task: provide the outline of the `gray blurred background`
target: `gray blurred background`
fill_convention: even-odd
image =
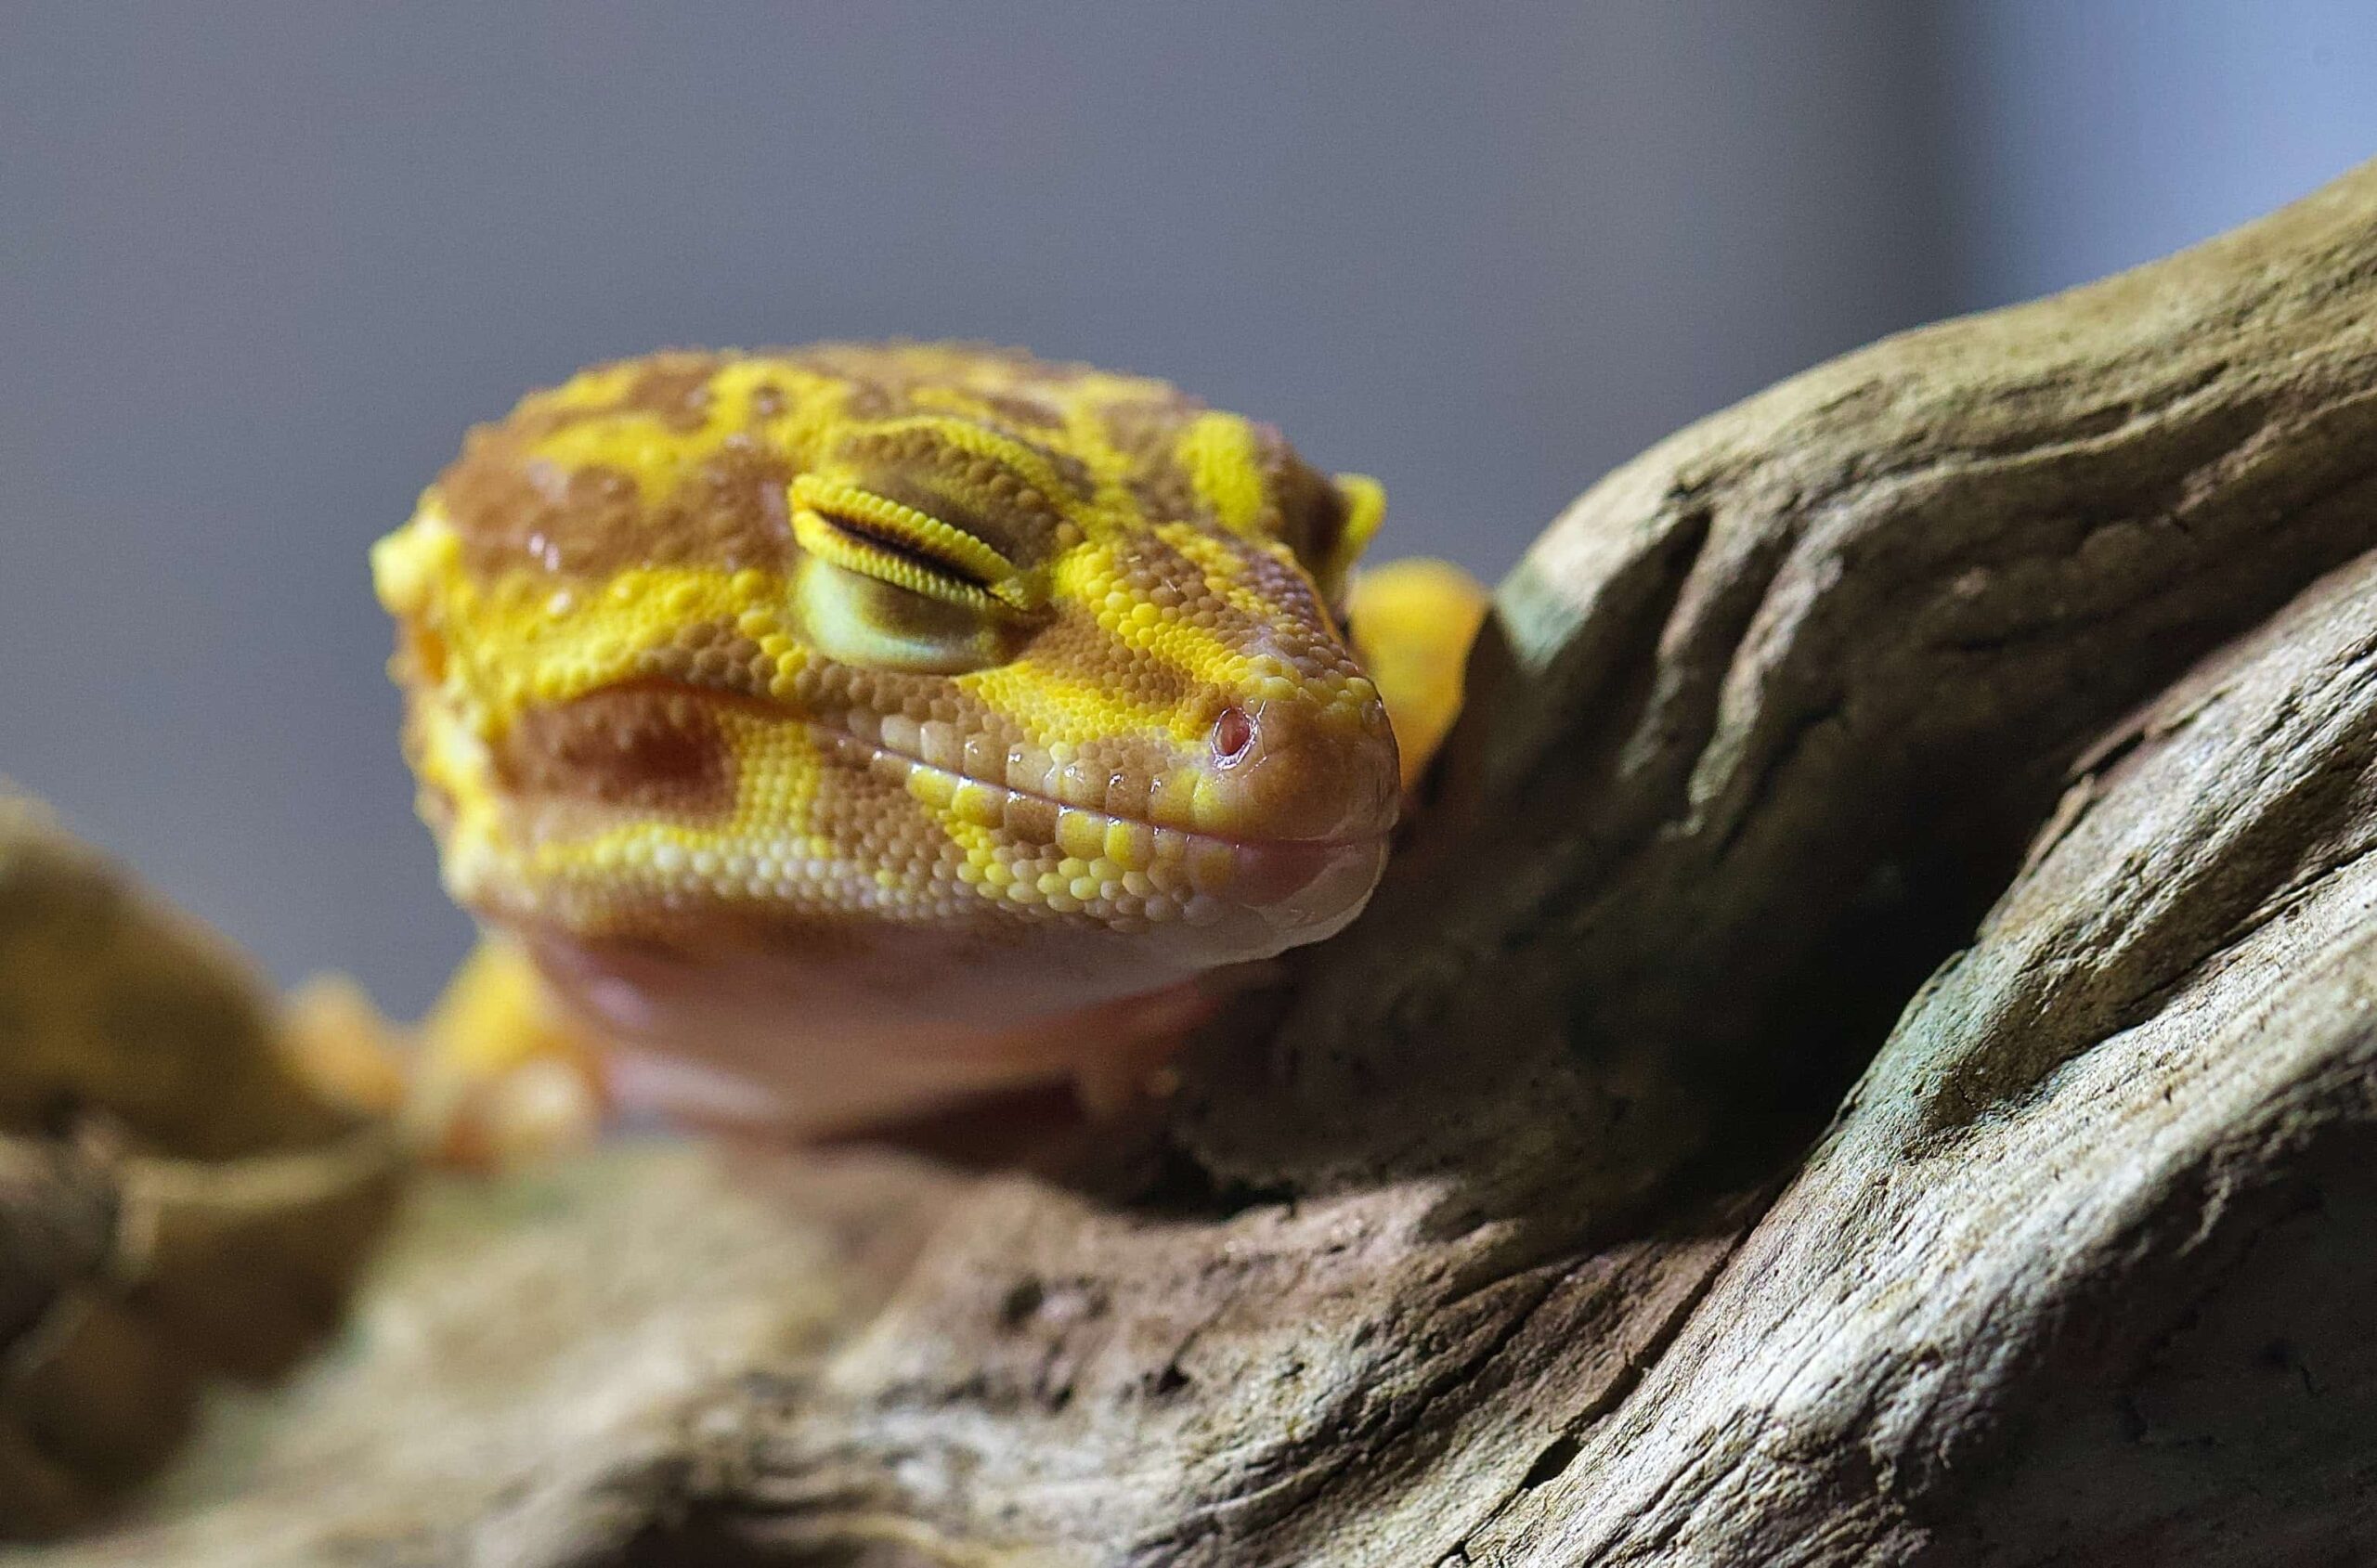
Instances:
[[[400,1012],[420,1008],[470,937],[437,892],[427,835],[412,821],[364,552],[455,450],[463,428],[585,361],[673,343],[732,344],[890,334],[984,337],[1169,377],[1218,403],[1279,421],[1318,463],[1381,474],[1393,498],[1386,551],[1444,552],[1493,576],[1573,492],[1655,437],[1809,363],[1896,328],[2064,286],[2183,245],[2286,201],[2377,150],[2377,16],[2363,0],[1792,0],[1520,4],[816,5],[0,5],[0,768],[254,951],[280,978],[346,966]]]

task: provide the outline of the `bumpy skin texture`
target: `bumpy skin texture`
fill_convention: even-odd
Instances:
[[[1383,505],[1374,484],[1316,473],[1271,429],[1204,407],[1163,383],[979,348],[912,344],[654,356],[591,369],[482,429],[373,559],[380,596],[401,628],[395,673],[409,696],[408,748],[454,896],[522,940],[565,1001],[625,1038],[723,1061],[831,1121],[1060,1068],[1120,1028],[1113,1008],[1209,970],[1330,935],[1358,912],[1381,869],[1398,799],[1396,749],[1379,694],[1344,640],[1333,604]]]

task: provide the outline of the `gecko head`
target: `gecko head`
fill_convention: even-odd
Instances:
[[[402,628],[396,671],[409,696],[408,745],[453,893],[482,915],[573,952],[780,972],[786,994],[831,1010],[979,1020],[1087,1006],[1329,936],[1358,913],[1381,872],[1397,805],[1396,754],[1383,706],[1343,639],[1332,603],[1382,506],[1374,485],[1316,473],[1266,428],[1205,408],[1160,383],[977,349],[901,344],[751,356],[668,356],[590,371],[483,430],[374,559],[379,592]]]

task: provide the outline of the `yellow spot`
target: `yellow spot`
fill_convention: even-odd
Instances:
[[[968,781],[956,784],[948,808],[958,819],[975,826],[988,829],[1001,826],[1005,818],[1005,797],[1003,792],[977,782]]]
[[[940,770],[919,765],[910,767],[906,780],[910,795],[937,810],[950,809],[958,788],[958,781],[950,774]]]
[[[436,589],[460,570],[461,543],[448,522],[436,509],[433,497],[426,497],[412,522],[376,542],[370,554],[376,593],[384,609],[393,616],[406,617],[426,615]]]
[[[1057,823],[1056,837],[1058,843],[1068,854],[1085,862],[1097,859],[1104,852],[1107,841],[1107,819],[1098,813],[1069,808],[1059,812]]]
[[[1347,473],[1335,475],[1334,483],[1346,507],[1346,515],[1334,550],[1317,568],[1316,577],[1332,598],[1342,591],[1348,573],[1365,551],[1382,525],[1387,502],[1383,488],[1377,480],[1367,475]]]
[[[1143,871],[1151,861],[1154,849],[1152,830],[1140,823],[1120,820],[1109,823],[1103,847],[1105,857],[1128,872]]]
[[[1254,433],[1249,422],[1239,416],[1210,410],[1192,421],[1177,439],[1175,455],[1189,477],[1193,489],[1225,528],[1235,534],[1249,535],[1258,532],[1266,510],[1265,487]]]

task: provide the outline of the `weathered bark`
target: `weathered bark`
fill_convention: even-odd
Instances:
[[[367,1300],[366,1325],[410,1315],[308,1380],[251,1445],[124,1532],[57,1560],[565,1563],[861,1563],[2316,1562],[2377,1556],[2377,165],[2258,225],[2090,290],[1896,338],[1808,373],[1674,437],[1590,490],[1509,581],[1433,807],[1369,914],[1199,1045],[1178,1100],[1072,1178],[962,1178],[890,1160],[719,1163],[698,1150],[632,1150],[550,1180],[534,1222],[482,1193],[471,1247],[432,1258],[417,1235]]]

